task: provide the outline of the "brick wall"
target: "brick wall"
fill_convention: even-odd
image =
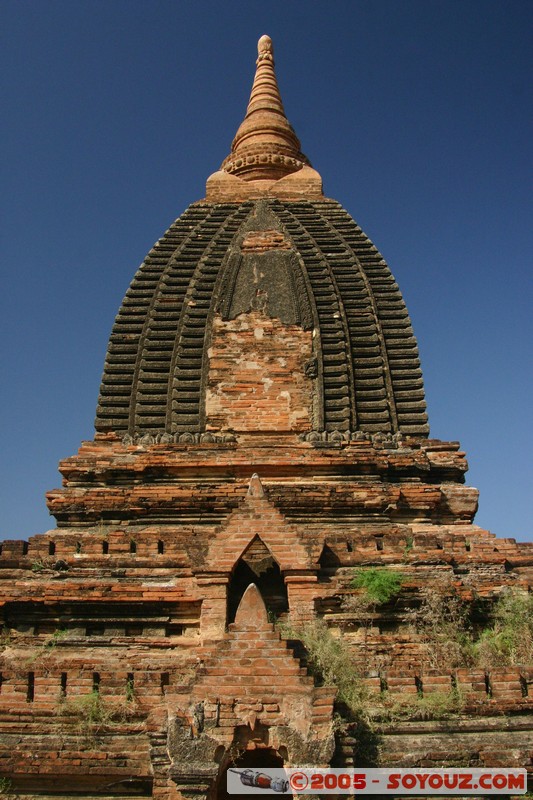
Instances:
[[[208,429],[243,431],[306,431],[313,427],[313,380],[305,375],[304,365],[312,356],[312,333],[294,325],[287,325],[258,311],[253,311],[226,322],[217,316],[213,323],[211,345],[209,349],[209,369],[206,396],[206,418]]]

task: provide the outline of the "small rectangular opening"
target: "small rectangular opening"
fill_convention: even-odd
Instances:
[[[34,635],[58,635],[58,629],[55,623],[47,622],[40,622],[35,624],[34,629]]]
[[[160,674],[160,685],[161,693],[164,694],[165,692],[166,687],[168,687],[170,683],[170,677],[168,672],[164,672]]]
[[[164,542],[161,540],[158,541],[157,550],[158,554],[163,554],[164,552]]]
[[[100,690],[100,674],[97,672],[93,672],[92,689],[93,693],[98,693]]]
[[[379,630],[379,633],[385,635],[392,633],[398,632],[399,625],[396,620],[387,620],[385,621],[379,621],[377,625]]]
[[[133,701],[135,693],[134,673],[129,672],[131,673],[127,673],[126,688],[126,698],[128,702]]]
[[[55,555],[56,549],[56,547],[55,542],[51,541],[50,540],[48,547],[48,554],[51,556]]]
[[[376,550],[381,551],[384,549],[383,538],[382,536],[376,536],[375,539],[376,546]]]
[[[35,676],[34,672],[29,672],[27,678],[27,702],[34,702],[35,686]]]
[[[103,540],[102,543],[102,554],[108,554],[109,552],[109,544],[107,540]]]
[[[101,636],[105,635],[105,624],[91,624],[86,627],[86,636]]]
[[[125,626],[125,636],[142,636],[143,632],[143,626],[139,624],[130,624]]]
[[[132,554],[136,554],[137,550],[137,545],[135,541],[134,540],[130,540],[130,553]]]
[[[171,624],[166,627],[166,637],[175,636],[183,636],[185,628],[183,625],[175,624]]]
[[[67,691],[67,675],[66,671],[61,673],[60,682],[60,694],[62,698],[66,697]]]
[[[23,541],[25,542],[22,543],[22,555],[27,555],[28,553],[29,546],[28,542]]]

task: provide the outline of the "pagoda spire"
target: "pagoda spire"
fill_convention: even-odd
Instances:
[[[264,180],[276,180],[300,170],[305,166],[310,166],[310,162],[300,149],[300,143],[285,114],[274,69],[273,46],[269,36],[263,34],[258,43],[258,56],[255,76],[245,117],[239,128],[233,141],[230,155],[225,159],[221,167],[222,170],[247,181]]]

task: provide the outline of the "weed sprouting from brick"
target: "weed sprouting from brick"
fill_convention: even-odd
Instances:
[[[369,602],[379,605],[385,604],[397,597],[400,592],[404,577],[402,573],[384,568],[366,568],[357,572],[351,582],[352,588],[360,589],[364,590],[364,595]]]

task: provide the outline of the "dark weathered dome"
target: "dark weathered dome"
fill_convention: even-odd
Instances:
[[[149,253],[130,286],[115,323],[108,348],[96,422],[97,431],[168,433],[205,430],[206,420],[205,399],[210,356],[209,352],[214,318],[232,319],[261,305],[261,312],[288,325],[314,331],[312,357],[302,366],[313,387],[315,409],[312,428],[323,430],[382,432],[428,435],[423,386],[416,341],[401,293],[383,258],[350,216],[337,202],[331,200],[293,201],[266,198],[236,203],[197,203],[190,206]]]
[[[259,40],[257,67],[247,111],[222,167],[208,179],[206,199],[190,206],[151,251],[134,278],[117,317],[109,344],[96,420],[96,430],[184,441],[192,434],[241,431],[296,432],[351,432],[428,435],[423,386],[416,343],[402,297],[384,259],[340,204],[323,197],[321,178],[300,150],[300,143],[285,115],[275,74],[272,41],[265,35]]]

